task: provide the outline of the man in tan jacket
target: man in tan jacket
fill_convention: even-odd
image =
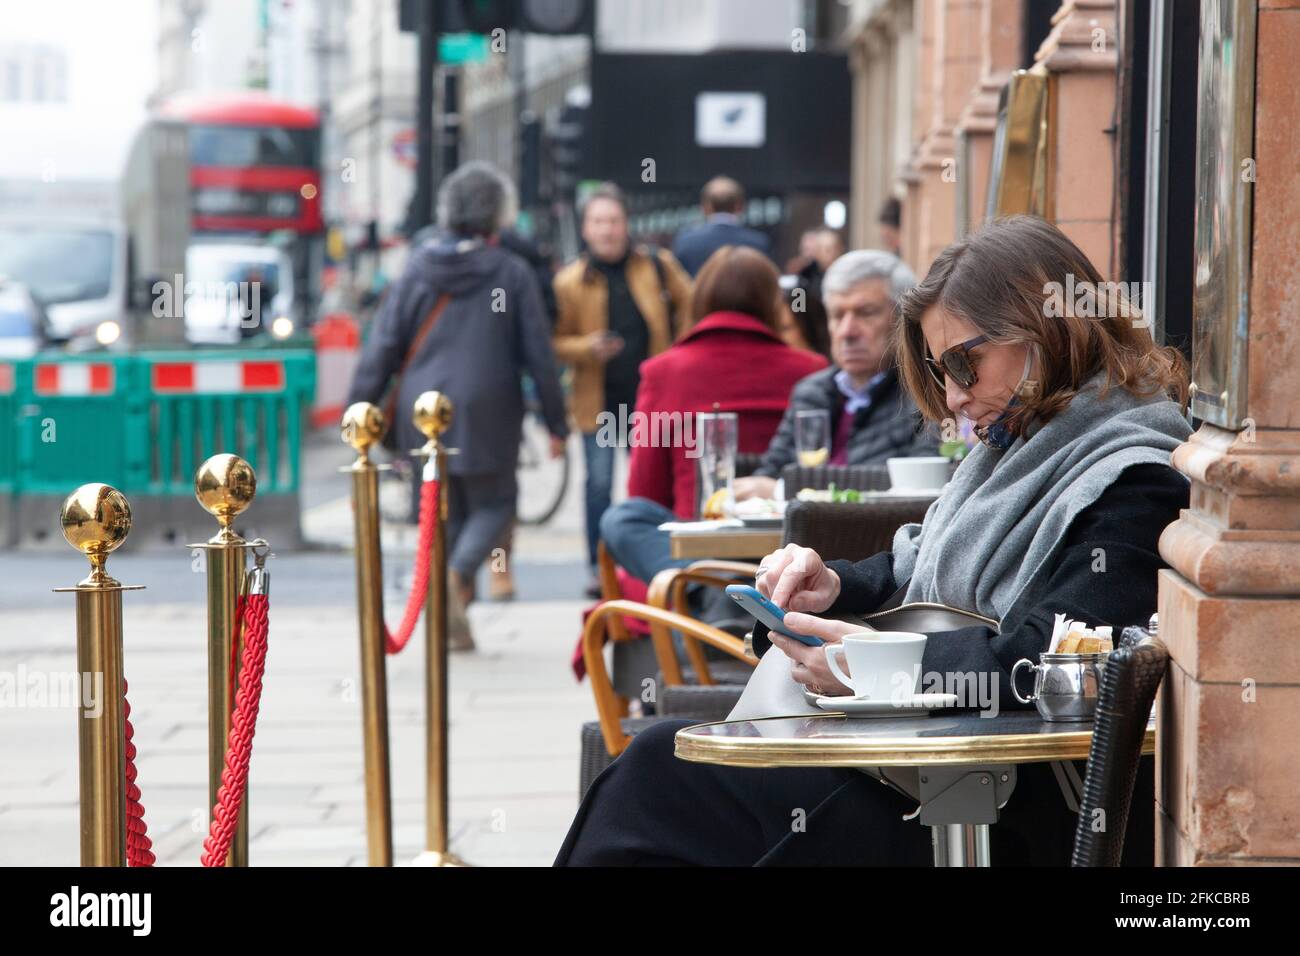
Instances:
[[[597,438],[603,412],[626,416],[634,410],[641,362],[669,347],[680,330],[677,323],[687,314],[691,280],[669,252],[630,246],[627,207],[621,190],[609,183],[594,190],[582,208],[581,233],[588,251],[558,273],[554,281],[557,312],[554,347],[557,358],[575,368],[570,412],[583,435],[585,466],[585,515],[588,558],[594,584],[600,518],[611,502],[615,446]]]

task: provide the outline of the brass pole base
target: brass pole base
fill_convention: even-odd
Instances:
[[[412,866],[417,867],[468,867],[472,865],[450,852],[424,851],[412,861]]]

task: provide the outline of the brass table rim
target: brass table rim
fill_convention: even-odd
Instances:
[[[692,725],[675,734],[675,756],[686,761],[745,767],[862,767],[951,766],[1084,760],[1088,758],[1092,735],[1093,722],[1082,723],[1079,730],[1050,733],[967,736],[844,738],[748,738],[691,736],[691,730],[741,721],[715,721]],[[838,718],[846,714],[830,714],[777,716],[755,720]],[[1142,754],[1154,753],[1155,729],[1148,725],[1143,741]]]

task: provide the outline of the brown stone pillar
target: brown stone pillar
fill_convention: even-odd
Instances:
[[[983,222],[987,198],[993,141],[996,129],[999,96],[1012,71],[1019,66],[1025,0],[982,0],[979,38],[981,55],[980,78],[961,115],[957,127],[965,140],[965,167],[958,170],[966,197],[968,231],[975,231]]]
[[[928,86],[928,95],[917,102],[928,114],[918,128],[924,130],[912,167],[917,180],[916,205],[906,211],[905,218],[916,220],[915,259],[909,263],[923,276],[936,255],[956,237],[957,184],[959,179],[954,134],[959,116],[979,78],[979,29],[982,0],[931,0],[926,5],[922,31],[922,86]]]
[[[1158,701],[1157,764],[1157,863],[1168,865],[1300,863],[1300,397],[1300,324],[1296,318],[1295,259],[1300,253],[1300,178],[1293,173],[1300,148],[1300,87],[1294,82],[1296,50],[1300,49],[1300,0],[1260,0],[1256,37],[1254,180],[1249,322],[1246,352],[1245,428],[1238,432],[1206,424],[1174,454],[1174,465],[1192,480],[1191,507],[1163,534],[1160,551],[1173,570],[1162,571],[1160,582],[1160,631],[1173,659]]]
[[[1048,158],[1049,178],[1048,216],[1086,253],[1104,277],[1115,280],[1118,263],[1116,248],[1117,237],[1111,204],[1115,188],[1115,139],[1113,131],[1117,93],[1116,73],[1117,67],[1115,0],[1066,0],[1053,18],[1053,29],[1036,54],[1036,62],[1046,67],[1051,85]]]

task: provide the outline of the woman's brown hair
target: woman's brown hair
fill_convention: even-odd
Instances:
[[[747,247],[727,245],[720,248],[708,258],[694,281],[688,325],[682,330],[683,336],[704,317],[715,312],[729,311],[743,313],[758,319],[768,328],[779,335],[780,327],[779,307],[780,301],[779,274],[769,259],[757,250]]]
[[[1103,390],[1118,386],[1138,396],[1162,392],[1185,408],[1188,400],[1188,371],[1180,351],[1155,344],[1149,326],[1121,285],[1105,282],[1084,253],[1054,225],[1034,216],[1021,215],[996,220],[942,250],[924,279],[903,297],[896,312],[894,343],[901,379],[925,417],[937,422],[950,417],[943,389],[926,366],[927,346],[919,324],[923,315],[935,305],[969,322],[992,342],[1026,344],[1037,359],[1037,391],[1020,399],[1024,417],[1044,423],[1067,407],[1082,386],[1098,372],[1106,375]]]

